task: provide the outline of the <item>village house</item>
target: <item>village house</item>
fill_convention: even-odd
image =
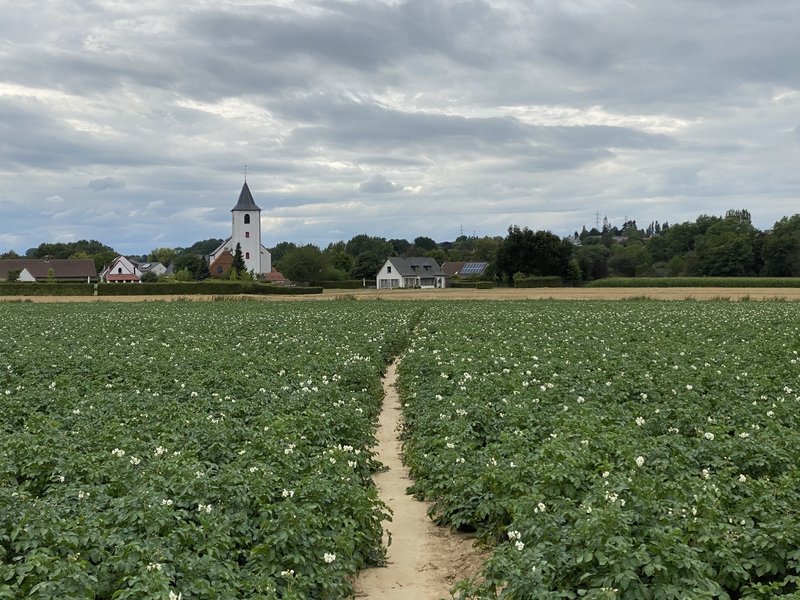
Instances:
[[[8,280],[10,273],[17,273],[17,280],[24,282],[58,281],[67,282],[91,282],[97,279],[97,272],[94,261],[90,259],[37,259],[20,258],[16,259],[0,259],[0,280]]]
[[[134,262],[123,256],[118,256],[100,272],[100,280],[107,283],[140,283],[142,272]]]
[[[436,261],[429,257],[389,257],[376,276],[376,285],[378,289],[403,288],[444,288],[446,284],[446,276]]]
[[[107,283],[142,283],[142,276],[146,273],[152,273],[157,276],[167,275],[167,268],[159,262],[139,262],[130,259],[124,256],[118,256],[100,272],[100,281]]]
[[[107,283],[141,283],[141,277],[146,273],[151,272],[157,276],[163,275],[167,273],[167,268],[161,262],[139,262],[131,260],[124,256],[118,256],[100,272],[100,280]]]

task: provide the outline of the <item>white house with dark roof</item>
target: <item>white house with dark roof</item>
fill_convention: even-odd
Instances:
[[[236,205],[231,209],[232,219],[232,234],[217,247],[208,257],[210,271],[212,276],[218,276],[230,269],[231,262],[230,257],[234,256],[237,242],[240,246],[246,270],[253,273],[257,277],[268,277],[272,270],[271,255],[267,248],[261,243],[261,227],[260,214],[261,210],[256,204],[246,181],[245,181]]]
[[[165,274],[167,269],[164,265],[159,262],[145,262],[143,263],[131,260],[124,256],[118,256],[110,263],[104,267],[100,274],[101,281],[108,283],[141,283],[141,278],[144,273],[151,272],[158,276]]]
[[[140,283],[142,272],[135,263],[124,256],[118,256],[101,271],[100,276],[101,281],[108,283]]]
[[[446,276],[436,261],[430,257],[389,257],[376,276],[376,287],[380,289],[403,288],[446,288]]]

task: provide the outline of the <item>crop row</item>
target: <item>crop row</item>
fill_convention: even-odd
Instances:
[[[271,303],[245,302],[44,305],[10,304],[3,307],[0,370],[0,598],[340,598],[351,594],[350,578],[359,568],[383,560],[380,520],[387,513],[371,481],[373,428],[382,397],[380,377],[386,362],[406,338],[412,311],[387,303]]]
[[[460,584],[458,597],[676,599],[797,597],[800,556],[800,314],[791,303],[641,302],[543,302],[430,304],[400,367],[401,396],[405,405],[405,451],[417,496],[434,502],[431,513],[440,523],[478,533],[496,548],[479,580]]]

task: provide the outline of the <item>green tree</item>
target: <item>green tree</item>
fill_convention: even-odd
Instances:
[[[211,276],[208,261],[205,255],[200,257],[200,262],[196,271],[194,275],[196,280],[205,280]]]
[[[770,233],[765,235],[761,253],[763,264],[763,274],[767,276],[786,277],[800,277],[800,214],[796,214],[791,217],[784,217],[775,223]]]
[[[344,252],[338,252],[330,256],[331,264],[334,269],[341,272],[342,278],[346,277],[351,270],[353,266],[354,259],[348,254]]]
[[[697,237],[695,245],[698,274],[702,276],[748,276],[757,274],[757,264],[754,246],[756,239],[756,231],[751,222],[749,212],[745,211],[728,211],[725,218],[715,220]]]
[[[144,283],[153,283],[158,281],[158,276],[152,271],[147,271],[142,274],[140,280]]]
[[[408,240],[404,239],[391,239],[387,241],[392,247],[392,255],[397,256],[404,256],[411,246],[411,244]]]
[[[243,253],[242,252],[240,243],[237,242],[234,254],[232,263],[231,268],[232,279],[234,278],[239,279],[246,270]]]
[[[47,257],[57,259],[67,259],[75,256],[79,256],[91,258],[95,261],[95,267],[99,272],[103,267],[119,255],[111,247],[104,245],[98,241],[94,240],[78,240],[80,241],[65,243],[43,243],[35,248],[31,248],[26,251],[25,256],[29,258],[37,258],[42,259]]]
[[[487,261],[491,262],[495,260],[496,255],[498,248],[503,244],[503,238],[498,236],[494,237],[487,237],[479,238],[474,241],[474,246],[471,258],[477,261]]]
[[[617,247],[608,260],[608,267],[612,276],[632,277],[644,275],[648,274],[652,261],[649,251],[643,243],[635,242],[626,245]]]
[[[205,262],[205,258],[197,254],[179,254],[173,261],[173,267],[176,274],[176,279],[183,280],[178,278],[178,272],[184,270],[188,272],[190,280],[199,280],[205,278],[203,266],[205,263],[205,274],[208,270],[208,266]]]
[[[424,252],[428,252],[434,250],[437,246],[437,244],[432,238],[424,236],[419,236],[414,239],[414,246]]]
[[[587,282],[608,277],[610,273],[608,262],[610,257],[610,251],[604,244],[592,244],[579,247],[575,249],[575,258],[577,259],[581,274],[582,279]]]
[[[296,243],[288,242],[284,241],[277,244],[270,251],[273,263],[277,263],[280,262],[284,255],[289,252],[297,249]]]
[[[382,257],[371,251],[367,251],[357,256],[355,260],[350,274],[355,279],[374,279],[378,272],[385,262],[387,257]]]
[[[208,255],[210,254],[221,245],[224,240],[216,238],[210,238],[196,242],[191,246],[184,249],[180,249],[180,253],[190,253],[202,255]],[[160,261],[162,264],[167,265],[167,262]]]
[[[177,255],[177,251],[172,248],[161,247],[150,251],[150,252],[147,256],[147,260],[151,262],[158,262],[166,266],[167,266],[174,260]]]
[[[343,279],[347,277],[353,265],[353,257],[346,253],[345,248],[345,242],[339,241],[328,245],[323,252],[330,258],[331,266],[337,271],[339,271],[337,279]]]
[[[278,264],[278,270],[284,274],[289,280],[299,283],[308,283],[326,280],[331,274],[330,258],[314,245],[309,244],[284,253]]]
[[[384,260],[390,256],[394,250],[393,246],[382,237],[375,237],[364,234],[360,234],[355,236],[345,244],[345,251],[350,255],[355,258],[366,252],[372,252]]]
[[[14,270],[9,270],[7,274],[7,281],[10,282],[14,282],[18,281],[21,273],[21,269],[12,269]]]
[[[569,265],[574,248],[570,242],[561,239],[549,231],[540,231],[534,232],[526,227],[521,229],[517,226],[511,226],[508,230],[508,235],[498,249],[495,269],[498,276],[511,283],[515,273],[538,276],[557,276],[566,277],[569,273]]]

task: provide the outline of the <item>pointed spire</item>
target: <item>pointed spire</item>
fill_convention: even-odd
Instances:
[[[230,210],[235,211],[239,210],[244,211],[261,210],[255,203],[249,188],[247,182],[245,181],[236,205]]]

